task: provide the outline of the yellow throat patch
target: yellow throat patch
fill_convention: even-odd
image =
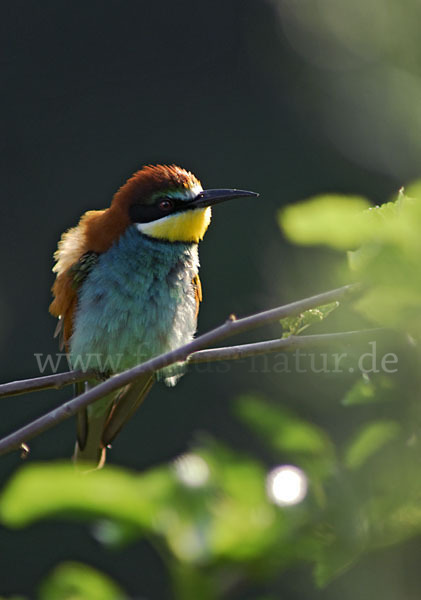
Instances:
[[[165,240],[172,242],[192,242],[197,243],[202,240],[211,220],[211,207],[188,210],[170,215],[148,223],[139,223],[136,225],[139,231],[153,238]]]

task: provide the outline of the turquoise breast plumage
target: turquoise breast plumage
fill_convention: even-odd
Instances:
[[[169,243],[147,237],[131,225],[107,252],[98,256],[95,267],[90,270],[79,289],[74,331],[70,341],[71,360],[75,368],[93,368],[103,372],[120,372],[155,356],[178,347],[192,339],[196,329],[197,300],[193,280],[197,276],[199,265],[197,244],[183,243]],[[173,383],[174,368],[162,372],[167,383]]]

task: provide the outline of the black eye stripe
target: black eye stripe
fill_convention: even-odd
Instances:
[[[138,203],[132,204],[129,208],[129,216],[132,223],[145,223],[153,221],[174,213],[188,208],[186,201],[175,198],[162,196],[156,200],[153,204],[142,204]],[[170,201],[173,205],[169,210],[160,208],[160,203],[166,200]]]
[[[156,205],[150,205],[134,204],[129,207],[129,215],[131,222],[136,223],[144,223],[152,221],[162,217],[162,212]]]

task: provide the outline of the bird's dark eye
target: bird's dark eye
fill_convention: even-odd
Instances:
[[[158,206],[161,211],[166,212],[170,211],[173,207],[174,205],[173,201],[167,198],[166,198],[159,200]]]

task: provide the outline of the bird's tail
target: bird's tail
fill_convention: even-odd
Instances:
[[[102,398],[86,409],[78,412],[77,419],[77,439],[73,459],[76,464],[84,463],[85,466],[90,463],[93,469],[99,469],[104,466],[106,458],[106,448],[110,445],[126,422],[131,418],[144,399],[155,381],[155,374],[146,374],[134,383],[128,385],[118,392]],[[80,385],[77,392],[81,394],[84,390]]]

